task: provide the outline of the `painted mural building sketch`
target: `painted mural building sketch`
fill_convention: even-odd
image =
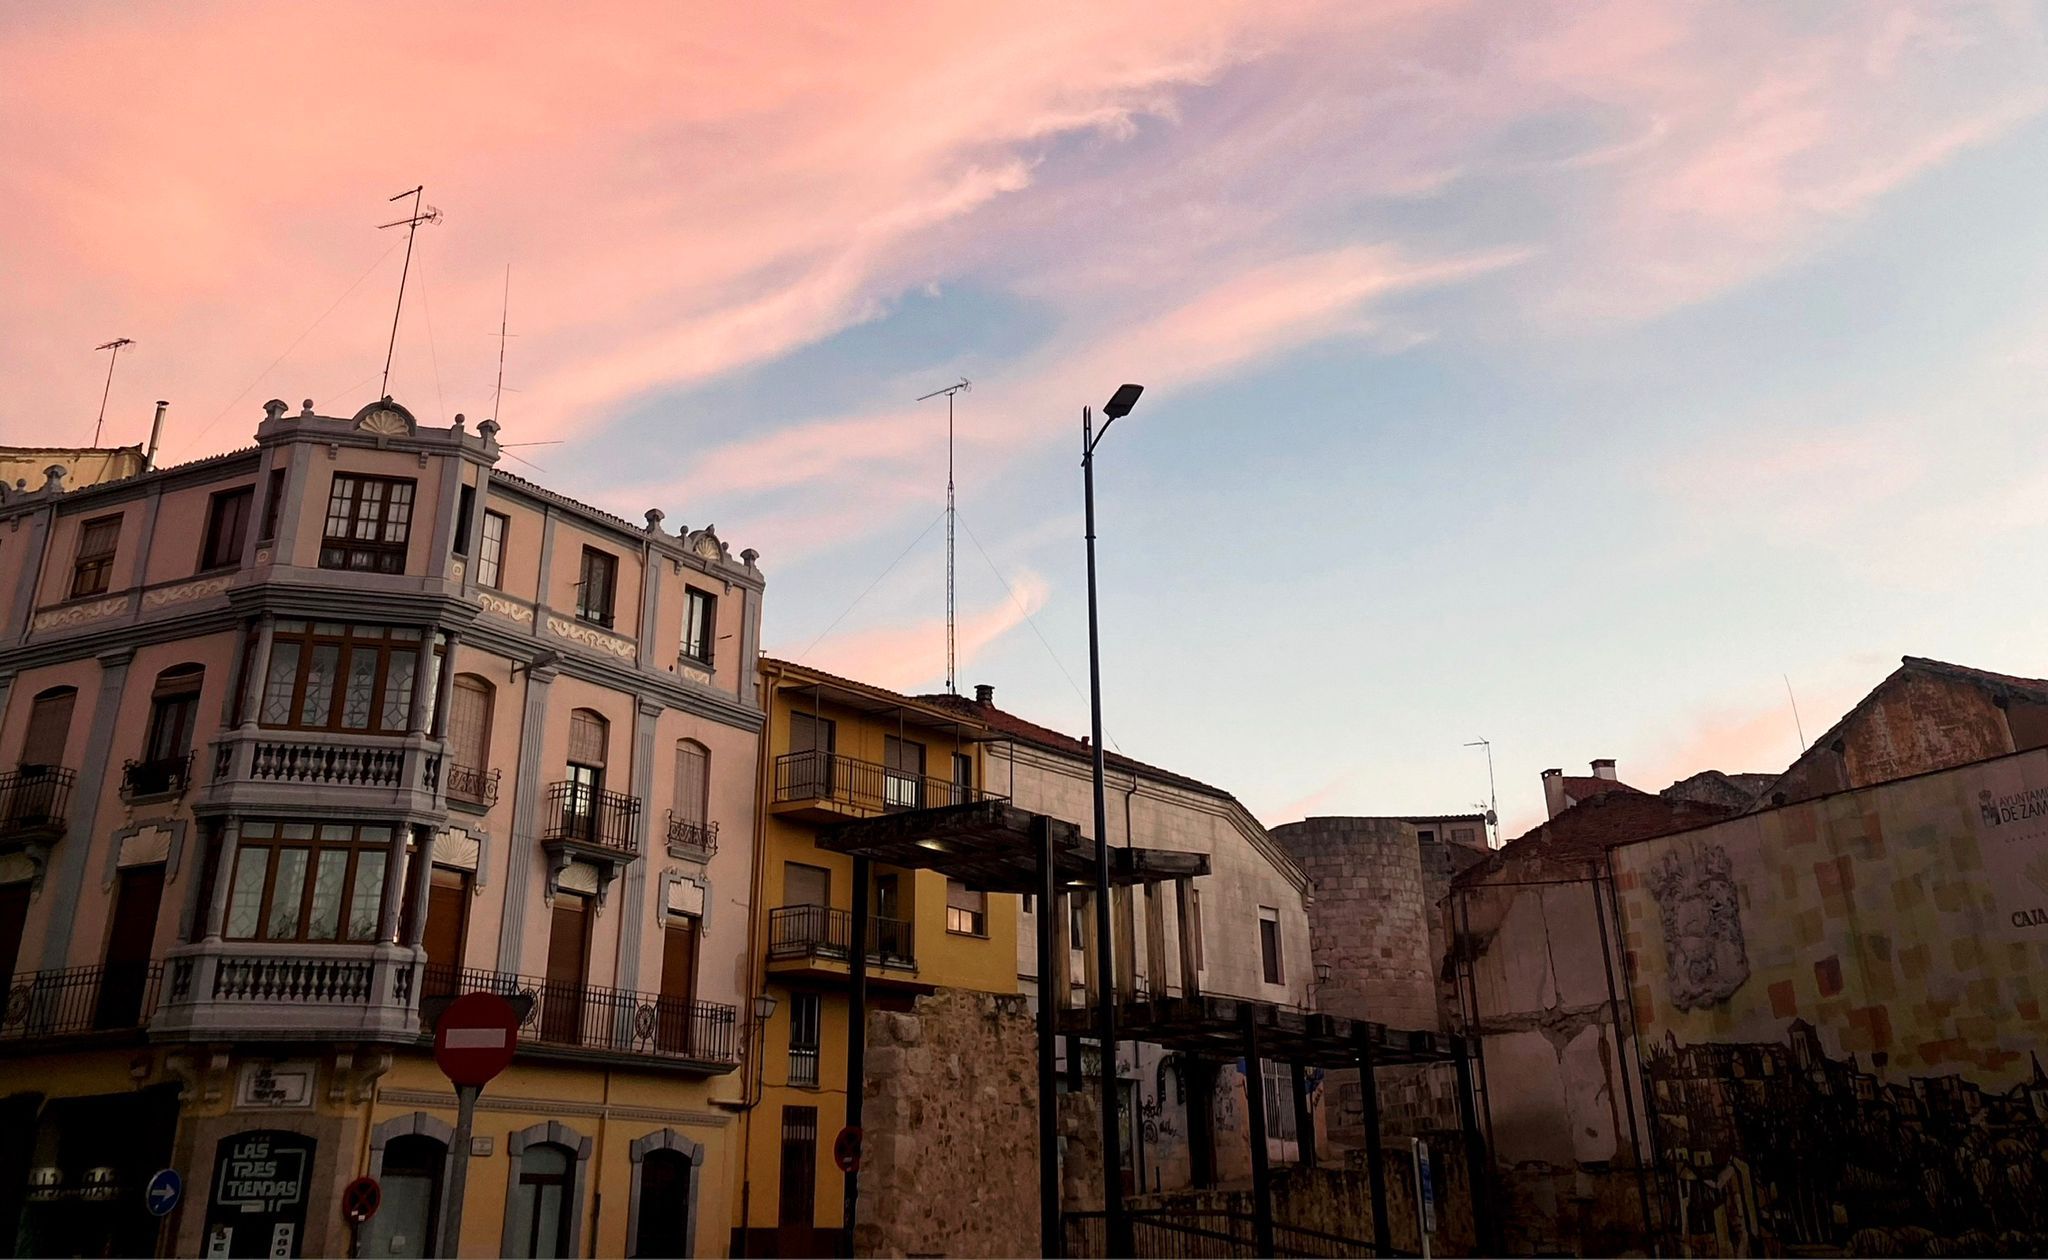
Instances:
[[[1709,844],[1688,852],[1668,853],[1653,871],[1651,885],[1658,906],[1667,960],[1671,1002],[1681,1011],[1715,1005],[1729,999],[1750,975],[1742,931],[1739,898],[1728,853],[1722,845]]]

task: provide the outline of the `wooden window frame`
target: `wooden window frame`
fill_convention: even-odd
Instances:
[[[793,992],[790,999],[789,1034],[789,1085],[799,1087],[818,1087],[821,1082],[820,1068],[822,1036],[822,996],[816,993]],[[806,1009],[809,1013],[808,1020],[799,1017]],[[800,1063],[808,1072],[800,1072]]]
[[[202,573],[229,570],[240,566],[248,538],[248,531],[255,508],[255,487],[250,485],[217,492],[209,496],[207,519],[197,570]],[[219,558],[223,507],[238,498],[244,501],[241,518],[232,540],[231,555],[226,559]]]
[[[287,473],[285,468],[280,467],[269,470],[258,538],[259,543],[275,540],[280,521]]]
[[[413,512],[417,504],[417,480],[338,472],[333,475],[323,522],[322,543],[317,567],[329,570],[401,574],[405,572]],[[372,503],[365,500],[364,490],[371,486],[381,486],[384,492]],[[364,525],[372,526],[372,537],[362,537]],[[345,533],[334,533],[337,522],[342,523]],[[398,537],[389,537],[395,528]]]
[[[510,515],[486,509],[480,532],[476,564],[477,584],[502,591],[505,544],[509,535]],[[492,530],[494,521],[497,526],[495,537]]]
[[[415,656],[415,671],[435,669],[437,652],[429,633],[408,628],[320,622],[280,621],[274,630],[271,661],[265,662],[263,694],[257,698],[258,724],[267,729],[307,730],[369,735],[407,734],[413,726],[413,687],[405,694],[406,718],[404,725],[394,728],[382,726],[383,703],[394,655],[410,650]],[[359,650],[376,651],[377,662],[373,677],[370,725],[359,727],[343,725],[346,683],[353,654]],[[309,724],[301,718],[315,650],[324,647],[336,647],[336,664],[325,722]],[[280,647],[298,647],[287,722],[270,721],[266,715]],[[416,634],[411,640],[399,636]],[[323,625],[339,629],[322,630]]]
[[[69,598],[76,599],[89,598],[105,594],[110,588],[112,569],[119,550],[122,514],[114,514],[85,520],[79,525],[74,560],[74,569]],[[95,530],[108,530],[110,539],[104,551],[87,551],[87,546]]]
[[[929,749],[923,742],[891,734],[884,739],[884,805],[886,809],[916,810],[925,807],[926,769],[929,763]],[[895,764],[905,758],[900,750],[916,748],[915,769]],[[908,784],[907,799],[900,799],[899,784]]]
[[[708,668],[713,664],[715,650],[717,595],[686,584],[681,656]]]
[[[275,943],[376,944],[384,913],[383,899],[392,859],[392,835],[364,840],[366,827],[396,833],[394,825],[327,822],[306,823],[277,820],[243,821],[233,868],[228,872],[229,910],[223,929],[224,939]],[[348,856],[343,869],[334,936],[309,937],[320,853],[345,852]],[[299,891],[298,919],[292,936],[271,936],[268,931],[275,902],[280,854],[294,850],[307,854]],[[244,862],[257,851],[267,855],[253,935],[232,933],[233,896]],[[374,885],[376,910],[368,936],[355,936],[350,927],[360,861],[363,854],[380,854],[385,864]],[[314,834],[310,838],[285,837],[287,826],[312,826]],[[349,829],[349,839],[322,837],[321,832],[330,826]]]
[[[987,921],[987,892],[968,889],[962,881],[948,878],[947,883],[947,906],[946,931],[950,934],[984,939],[988,938]],[[954,905],[954,888],[956,884],[965,895],[980,897],[980,907]]]
[[[618,557],[614,554],[586,544],[582,549],[577,587],[576,617],[580,620],[608,629],[615,627],[618,586]],[[593,571],[603,574],[603,606],[599,607],[592,597]]]
[[[1264,983],[1277,985],[1285,983],[1285,964],[1280,922],[1277,909],[1260,906],[1259,923],[1259,941],[1262,979]]]

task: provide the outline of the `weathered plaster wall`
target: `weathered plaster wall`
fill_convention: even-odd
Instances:
[[[1613,851],[1656,1131],[1669,1175],[1661,1181],[1696,1250],[1843,1249],[1859,1254],[2036,1254],[2048,1248],[2048,1084],[2037,1058],[2048,1037],[2048,753],[2033,751],[1766,812]]]
[[[918,999],[910,1013],[871,1013],[865,1079],[865,1159],[860,1180],[855,1246],[861,1256],[945,1255],[959,1257],[1016,1255],[1038,1229],[1037,1098],[1034,1023],[1021,998],[946,988]]]

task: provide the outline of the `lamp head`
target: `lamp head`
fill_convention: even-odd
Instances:
[[[778,1000],[773,994],[764,992],[753,999],[753,1012],[758,1022],[765,1024],[771,1019],[778,1005]]]
[[[1132,410],[1145,387],[1135,384],[1127,383],[1120,386],[1104,406],[1103,411],[1106,418],[1110,420],[1124,416]]]

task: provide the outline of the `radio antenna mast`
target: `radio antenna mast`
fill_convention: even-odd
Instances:
[[[492,419],[501,423],[500,415],[503,386],[503,375],[509,314],[509,291],[510,263],[506,268],[503,303],[501,307],[501,330],[498,336],[500,343]]]
[[[392,362],[413,245],[417,227],[424,223],[438,223],[443,215],[435,207],[421,205],[422,185],[393,196],[387,200],[394,202],[409,197],[413,198],[413,212],[410,217],[377,226],[379,230],[400,226],[408,227],[407,245],[390,337],[380,390],[380,397],[388,397],[388,379]]]
[[[971,382],[963,376],[957,384],[940,389],[919,397],[916,402],[943,395],[948,399],[948,425],[946,505],[946,689],[949,695],[957,695],[956,664],[955,517],[954,446],[954,400],[957,393],[971,390]]]
[[[101,406],[95,428],[93,446],[98,447],[110,390],[114,367],[121,349],[135,344],[132,339],[122,337],[98,346],[96,350],[111,350],[109,369]]]
[[[1489,778],[1489,805],[1487,821],[1493,828],[1494,847],[1498,847],[1499,833],[1497,791],[1495,785],[1494,769],[1490,741],[1484,738],[1465,743],[1465,747],[1479,746],[1485,748]]]

